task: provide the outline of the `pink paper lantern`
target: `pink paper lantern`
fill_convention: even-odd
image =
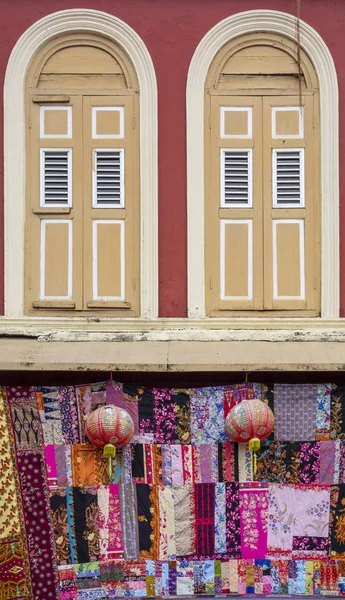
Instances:
[[[112,460],[116,454],[116,449],[125,445],[132,439],[134,432],[134,424],[132,419],[128,412],[122,408],[112,405],[105,405],[92,412],[87,418],[85,425],[85,433],[92,444],[99,448],[103,448],[103,456],[108,458],[108,469],[109,479],[111,479],[112,473]]]
[[[234,441],[240,443],[248,443],[250,451],[254,453],[254,472],[256,472],[256,452],[260,447],[260,440],[268,438],[274,428],[274,414],[267,404],[258,399],[244,400],[232,408],[228,414],[225,421],[225,429],[230,438]]]
[[[85,424],[85,432],[91,443],[98,447],[103,448],[106,444],[111,444],[117,447],[121,447],[127,444],[133,436],[134,432],[134,424],[132,419],[128,412],[123,409],[113,405],[105,405],[92,412],[88,417]]]

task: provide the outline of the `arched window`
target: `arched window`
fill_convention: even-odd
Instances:
[[[225,19],[206,34],[196,50],[190,65],[187,86],[188,233],[189,317],[312,317],[335,318],[339,316],[339,209],[337,128],[338,118],[338,95],[336,74],[331,55],[319,35],[304,22],[300,22],[300,48],[296,42],[296,23],[291,15],[275,11],[261,10],[243,12]]]
[[[317,78],[308,57],[302,52],[300,60],[300,74],[294,44],[275,35],[250,34],[232,41],[217,54],[209,70],[205,92],[205,116],[209,123],[205,137],[205,243],[206,311],[209,316],[219,316],[226,313],[275,311],[278,317],[284,314],[316,316],[320,314],[320,236],[319,103]]]
[[[139,87],[135,71],[127,56],[113,43],[91,34],[68,34],[52,41],[43,48],[33,60],[26,79],[27,149],[26,274],[26,315],[49,311],[58,314],[68,311],[91,313],[99,312],[112,314],[115,310],[129,316],[138,316],[140,312],[140,266],[139,143]]]
[[[156,318],[158,309],[157,161],[157,88],[152,60],[141,38],[125,23],[112,15],[94,10],[72,9],[50,14],[32,25],[15,44],[7,67],[4,90],[5,134],[5,315],[19,320],[24,316],[54,317],[95,316]]]

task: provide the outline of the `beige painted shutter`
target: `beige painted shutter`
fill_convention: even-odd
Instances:
[[[263,97],[264,115],[263,119],[264,195],[264,286],[265,308],[273,310],[299,310],[316,311],[319,305],[319,239],[317,221],[319,185],[315,160],[313,117],[314,107],[313,95],[302,97],[301,107],[299,98],[295,96],[275,97]]]
[[[139,241],[140,237],[139,222],[137,151],[136,145],[137,131],[134,94],[121,96],[95,96],[83,98],[83,125],[84,217],[84,309],[122,309],[130,316],[139,313]]]
[[[81,237],[82,226],[81,217],[81,193],[82,189],[79,176],[81,169],[81,103],[78,97],[65,97],[61,103],[61,97],[41,95],[38,100],[34,97],[30,105],[30,148],[27,159],[27,174],[31,201],[28,205],[27,223],[28,255],[26,259],[26,275],[27,287],[30,291],[26,308],[30,311],[37,309],[52,309],[56,311],[70,309],[82,309],[82,292],[80,284],[81,260],[81,247],[78,241]]]
[[[213,307],[211,315],[223,310],[254,310],[263,308],[262,221],[262,160],[261,121],[262,99],[254,97],[210,96],[210,120],[206,125],[210,133],[210,153],[205,159],[206,179],[206,196],[209,200],[205,204],[206,240],[206,283],[207,305]]]

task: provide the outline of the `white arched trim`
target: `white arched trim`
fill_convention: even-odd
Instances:
[[[33,56],[42,45],[58,35],[76,31],[83,31],[95,33],[107,37],[120,45],[131,59],[137,74],[140,88],[140,157],[141,235],[141,318],[156,318],[158,314],[158,221],[157,190],[157,88],[154,67],[149,53],[143,41],[131,27],[119,19],[109,14],[95,10],[81,9],[73,9],[60,11],[46,16],[32,25],[20,38],[13,49],[7,67],[4,89],[4,152],[5,188],[5,317],[22,318],[24,313],[24,229],[25,207],[25,129],[24,94],[25,78],[28,66]]]
[[[291,14],[270,10],[254,10],[236,14],[227,18],[215,25],[204,37],[199,44],[193,56],[189,70],[187,84],[187,178],[188,210],[188,295],[189,318],[205,318],[204,245],[204,87],[207,74],[212,61],[220,49],[233,38],[252,32],[266,32],[277,33],[293,40],[296,40],[296,20]],[[310,58],[315,68],[319,80],[321,112],[321,289],[321,316],[325,319],[335,319],[339,317],[339,186],[338,143],[338,88],[336,71],[332,57],[325,43],[317,32],[305,22],[300,21],[300,45]]]

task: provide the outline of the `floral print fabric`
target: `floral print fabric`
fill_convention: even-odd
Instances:
[[[241,534],[241,552],[242,558],[246,559],[261,558],[266,556],[267,550],[268,505],[268,488],[257,489],[243,484],[240,488],[240,512]]]
[[[192,392],[190,400],[191,404],[191,444],[203,444],[226,441],[224,426],[224,393],[223,388],[201,388]]]
[[[321,486],[302,486],[296,487],[285,485],[271,485],[269,489],[268,530],[268,555],[292,557],[294,537],[314,537],[328,539],[330,505],[330,497],[329,488]]]
[[[47,575],[45,589],[59,600],[117,598],[127,596],[226,595],[345,595],[345,492],[345,442],[342,422],[345,397],[341,385],[317,384],[313,386],[273,386],[246,384],[186,390],[123,385],[111,382],[83,386],[8,388],[4,396],[11,426],[11,438],[20,481],[14,483],[22,512],[13,535],[24,537],[10,541],[6,532],[11,530],[9,525],[0,535],[0,587],[6,585],[13,595],[13,581],[29,597],[32,587],[37,598],[47,596],[39,590],[41,557],[37,555],[31,530],[45,542],[49,559],[44,566]],[[276,430],[274,438],[263,441],[258,456],[258,472],[252,482],[252,456],[247,447],[230,442],[224,435],[224,420],[232,406],[250,397],[259,397],[279,414],[282,397],[295,404],[295,419],[301,421]],[[135,423],[135,435],[131,443],[117,453],[110,481],[102,453],[91,445],[85,435],[85,421],[89,413],[105,403],[121,406],[131,413]],[[34,466],[37,482],[30,488],[30,460]],[[34,512],[43,520],[38,532]],[[16,574],[17,568],[25,569],[25,577]],[[314,426],[310,424],[310,414],[315,414]],[[44,506],[44,515],[39,513],[41,500]],[[9,578],[8,568],[15,569]],[[37,470],[34,458],[39,458]]]

